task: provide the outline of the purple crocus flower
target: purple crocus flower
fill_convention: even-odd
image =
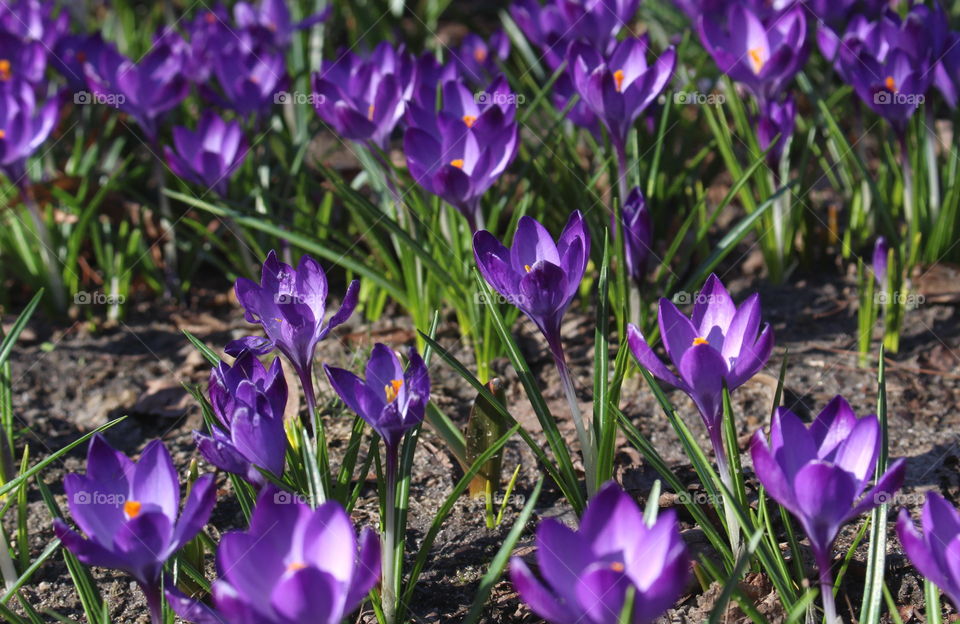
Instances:
[[[473,85],[479,86],[487,84],[491,81],[500,73],[499,64],[507,59],[510,53],[510,41],[503,30],[498,30],[486,41],[478,35],[471,33],[464,38],[459,47],[452,52],[451,57],[466,81]]]
[[[415,60],[403,49],[394,49],[388,42],[382,42],[367,59],[346,51],[335,60],[325,61],[320,72],[314,74],[312,81],[316,110],[321,119],[343,137],[357,141],[368,141],[385,150],[390,137],[403,115],[407,101],[413,96],[416,79]]]
[[[175,150],[165,146],[164,150],[167,162],[174,174],[197,184],[213,189],[223,197],[227,194],[229,180],[246,158],[248,151],[248,144],[240,124],[236,121],[226,122],[213,111],[205,111],[195,132],[180,126],[173,128],[173,138]]]
[[[56,3],[52,0],[5,0],[0,6],[0,29],[17,37],[24,41],[41,42],[49,49],[53,49],[60,38],[66,34],[69,28],[69,17],[65,10],[61,10],[55,17]]]
[[[18,81],[6,89],[0,89],[0,169],[10,182],[22,188],[26,187],[26,161],[49,136],[56,124],[59,113],[58,101],[53,97],[41,106],[36,100],[33,89],[25,81]]]
[[[177,474],[168,451],[158,439],[147,444],[137,464],[111,447],[99,433],[90,440],[86,475],[71,473],[64,478],[64,486],[71,515],[87,538],[72,530],[59,518],[54,520],[55,535],[83,564],[121,570],[131,575],[145,592],[154,624],[160,624],[161,597],[160,582],[164,563],[194,537],[206,525],[216,501],[216,490],[213,475],[203,475],[194,484],[180,514],[180,487]]]
[[[332,4],[328,5],[325,10],[310,16],[299,22],[293,22],[286,0],[261,0],[258,6],[254,6],[247,2],[238,2],[234,8],[234,17],[237,25],[242,29],[257,31],[260,38],[268,41],[278,49],[285,49],[290,43],[295,30],[305,29],[327,19],[332,11]]]
[[[323,365],[333,388],[348,407],[364,419],[383,439],[388,449],[397,449],[403,434],[423,420],[430,393],[430,381],[425,363],[414,348],[410,350],[408,367],[404,369],[397,355],[387,345],[376,343],[366,367],[365,380],[347,370]]]
[[[525,314],[536,324],[547,340],[552,352],[562,360],[563,352],[560,340],[560,324],[563,316],[578,291],[589,259],[590,247],[589,233],[581,213],[578,209],[572,213],[563,231],[555,242],[544,226],[530,216],[523,216],[518,223],[511,249],[506,248],[490,231],[482,230],[473,235],[475,259],[480,272],[491,286]]]
[[[648,64],[646,57],[648,46],[647,38],[627,38],[617,45],[609,56],[602,55],[594,48],[582,43],[572,43],[568,53],[574,84],[581,97],[606,127],[621,160],[625,162],[625,148],[629,132],[637,118],[650,106],[663,91],[672,77],[676,63],[676,52],[671,46],[652,64]]]
[[[937,65],[943,55],[948,39],[945,16],[918,4],[902,19],[894,12],[887,12],[878,21],[853,23],[839,46],[839,61],[844,79],[851,84],[860,99],[879,115],[889,121],[898,135],[903,136],[907,122],[924,100],[927,91],[937,76]]]
[[[175,612],[182,618],[196,624],[332,624],[340,622],[360,605],[377,582],[380,574],[380,548],[375,534],[365,528],[358,540],[353,524],[339,503],[331,500],[313,509],[290,494],[267,486],[259,497],[247,531],[234,531],[223,536],[216,557],[219,577],[212,585],[213,608],[186,597],[175,590],[168,590],[167,596]]]
[[[12,80],[21,79],[35,85],[43,81],[47,62],[47,55],[43,44],[36,41],[25,41],[7,32],[0,30],[0,88],[5,88]]]
[[[151,141],[157,139],[157,125],[163,114],[175,107],[189,94],[189,84],[182,71],[186,59],[184,42],[175,31],[166,31],[159,36],[150,51],[137,63],[126,58],[110,45],[104,45],[97,52],[96,56],[83,65],[89,86],[101,99],[114,105],[134,118]]]
[[[960,608],[960,535],[960,512],[936,492],[929,492],[922,510],[921,520],[922,534],[916,528],[907,509],[901,509],[897,524],[897,531],[905,552],[910,560],[920,573],[935,584],[946,594],[956,607]]]
[[[647,259],[650,254],[652,242],[652,223],[643,193],[639,187],[635,187],[628,195],[623,205],[620,226],[625,235],[625,257],[627,273],[636,284],[641,284],[645,276]],[[611,231],[615,234],[617,230],[616,217],[614,213],[611,217]]]
[[[467,219],[472,230],[482,227],[481,198],[503,173],[516,155],[519,141],[518,125],[515,119],[516,99],[502,76],[478,97],[461,81],[448,81],[442,86],[443,104],[439,113],[414,103],[410,105],[408,117],[409,126],[404,135],[404,149],[410,174],[417,183],[457,208]]]
[[[233,29],[229,25],[230,18],[226,8],[218,3],[198,12],[185,28],[189,38],[189,60],[185,65],[184,70],[191,81],[199,85],[204,85],[209,79],[220,56],[233,54],[237,46],[244,48],[253,48],[252,42],[248,42],[245,32]]]
[[[571,32],[567,35],[572,39],[584,41],[598,50],[607,50],[612,43],[616,41],[618,33],[624,28],[629,26],[640,4],[640,0],[557,0],[556,3]]]
[[[619,622],[629,587],[635,590],[633,611],[629,621],[638,624],[651,623],[674,603],[685,588],[690,569],[690,563],[684,542],[678,530],[674,510],[662,512],[652,526],[648,526],[635,502],[615,482],[608,482],[588,503],[577,532],[551,518],[544,519],[536,530],[537,562],[543,582],[536,578],[522,559],[514,557],[511,562],[511,579],[521,598],[538,615],[552,624],[614,624]]]
[[[194,436],[198,449],[207,461],[222,470],[239,475],[255,485],[265,485],[265,480],[258,468],[262,468],[279,478],[283,474],[287,441],[284,426],[284,412],[287,402],[287,387],[279,357],[275,358],[268,371],[252,351],[243,351],[232,366],[222,362],[212,371],[209,384],[209,397],[213,411],[219,422],[212,427],[209,436],[195,431]]]
[[[692,317],[685,317],[670,300],[660,298],[658,319],[660,332],[666,351],[680,376],[670,371],[653,351],[639,329],[633,323],[628,326],[629,345],[638,362],[657,378],[680,389],[694,401],[706,426],[722,474],[727,475],[726,455],[722,439],[722,392],[724,385],[732,392],[758,372],[766,363],[772,352],[774,340],[772,328],[767,324],[760,328],[761,316],[759,297],[755,292],[738,308],[716,274],[710,274],[701,292],[696,294]]]
[[[105,45],[99,33],[87,35],[66,35],[60,38],[49,59],[50,63],[66,80],[71,89],[78,92],[87,88],[86,73],[83,66],[92,59],[96,59]]]
[[[239,41],[228,53],[217,55],[213,65],[213,71],[222,92],[222,96],[207,88],[202,89],[205,96],[209,99],[244,116],[260,113],[276,102],[277,96],[286,85],[287,79],[285,58],[282,52],[248,46]]]
[[[749,88],[759,100],[769,99],[781,92],[784,87],[805,64],[809,53],[805,8],[799,4],[776,14],[764,21],[746,6],[736,3],[729,6],[726,15],[726,27],[707,15],[702,15],[697,23],[702,43],[714,59],[721,71]]]
[[[316,404],[312,377],[314,356],[317,344],[326,337],[330,330],[346,321],[357,305],[359,282],[355,280],[349,285],[340,308],[328,321],[324,320],[328,293],[327,277],[321,266],[310,256],[304,255],[296,268],[279,261],[275,252],[271,251],[264,262],[260,285],[246,278],[239,278],[234,286],[237,298],[244,308],[246,321],[261,324],[266,334],[266,339],[251,337],[235,341],[228,346],[227,352],[235,356],[247,348],[260,355],[277,348],[287,357],[299,375],[312,418]]]
[[[795,125],[796,115],[796,103],[792,95],[788,94],[781,100],[773,99],[760,102],[760,115],[757,121],[757,139],[762,150],[768,150],[767,159],[772,170],[777,170],[786,146],[792,137]]]
[[[794,414],[786,408],[778,408],[772,420],[769,445],[762,431],[756,431],[751,446],[751,455],[757,477],[771,497],[791,512],[799,521],[807,535],[819,570],[827,622],[836,622],[832,595],[831,548],[840,528],[849,521],[889,499],[902,485],[905,472],[904,460],[898,460],[880,477],[872,490],[865,492],[868,483],[874,476],[882,441],[881,426],[876,416],[870,415],[858,419],[845,399],[837,395],[808,427]]]
[[[872,269],[878,286],[884,289],[887,289],[887,278],[889,247],[888,242],[884,236],[879,236],[875,243],[872,258]]]

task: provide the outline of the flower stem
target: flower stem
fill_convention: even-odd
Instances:
[[[308,367],[298,372],[305,397],[308,412],[307,423],[308,430],[312,431],[318,465],[317,467],[320,472],[320,481],[314,484],[317,504],[321,504],[328,499],[328,484],[326,479],[329,472],[329,465],[327,457],[325,433],[317,408],[312,376],[312,367]]]
[[[163,624],[163,600],[162,593],[156,588],[141,584],[140,586],[146,600],[151,617],[152,624]]]
[[[817,562],[825,619],[826,624],[839,624],[839,620],[837,615],[833,590],[833,580],[830,568],[831,561],[828,552],[815,552],[815,558]]]
[[[593,495],[597,489],[595,448],[593,439],[591,422],[585,423],[577,401],[576,391],[566,363],[562,346],[557,338],[551,348],[573,419],[581,446],[583,457],[588,498]]]
[[[715,427],[709,428],[709,433],[716,458],[719,475],[724,486],[730,491],[731,495],[735,495],[734,483],[724,446],[721,426],[719,422]],[[739,522],[731,504],[724,500],[723,506],[728,535],[734,557],[738,557],[741,549],[740,530]]]
[[[385,516],[381,543],[382,547],[382,582],[381,605],[386,623],[394,624],[396,617],[396,603],[397,599],[395,555],[396,547],[396,489],[398,458],[398,449],[389,445],[385,445],[386,463],[385,467],[386,471],[385,498],[383,505]]]
[[[618,161],[618,172],[619,170],[618,180],[619,200],[622,207],[627,197],[628,179],[628,163],[625,146],[614,140],[614,145]]]

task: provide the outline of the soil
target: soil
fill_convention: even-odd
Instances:
[[[210,369],[182,334],[185,328],[215,349],[252,330],[229,295],[211,291],[181,308],[145,301],[133,306],[127,320],[110,327],[81,321],[65,326],[34,320],[12,354],[14,404],[22,443],[29,445],[32,458],[47,454],[114,417],[129,416],[106,434],[111,443],[128,453],[138,453],[149,439],[162,437],[182,470],[197,456],[190,433],[201,426],[201,414],[181,384],[205,384]],[[723,276],[737,300],[759,288],[765,318],[775,328],[777,349],[765,372],[733,394],[741,442],[769,420],[781,358],[788,352],[785,404],[803,417],[814,415],[833,395],[844,394],[859,415],[876,410],[876,368],[858,368],[856,353],[856,292],[848,276],[821,276],[775,287],[743,277]],[[928,303],[906,314],[900,353],[887,359],[890,455],[908,457],[908,479],[901,502],[915,512],[926,490],[937,489],[955,503],[960,500],[960,414],[954,409],[960,395],[960,326],[954,306]],[[480,507],[466,497],[460,500],[439,535],[411,605],[415,622],[459,622],[468,611],[480,579],[540,474],[531,453],[518,438],[508,445],[503,466],[507,475],[520,463],[520,477],[501,528],[485,529]],[[424,427],[413,470],[407,552],[416,554],[434,515],[463,473],[438,437]],[[373,340],[399,348],[412,343],[413,331],[402,319],[366,324],[356,318],[320,345],[317,361],[356,368]],[[695,480],[674,433],[648,389],[634,375],[625,386],[621,407],[686,482]],[[51,609],[80,622],[84,616],[62,558],[57,554],[42,565],[22,594],[36,610]],[[518,322],[515,332],[572,447],[576,436],[546,346],[528,321]],[[593,326],[590,315],[576,309],[568,313],[564,334],[583,409],[590,410]],[[890,532],[887,580],[904,621],[924,622],[922,584],[903,556],[897,538]],[[97,569],[94,573],[116,624],[149,621],[139,590],[123,574]],[[431,364],[434,402],[459,424],[465,423],[473,393],[438,357]],[[616,456],[617,480],[643,504],[657,474],[621,439]],[[538,619],[519,603],[510,583],[502,580],[495,588],[483,620],[489,622],[534,622]],[[705,621],[720,591],[693,586],[662,621],[699,623]],[[517,551],[522,557],[533,553],[533,528],[538,519],[552,515],[572,524],[575,518],[555,488],[547,484]],[[34,488],[29,497],[31,557],[36,557],[52,538],[50,514]],[[507,383],[507,397],[514,416],[539,439],[536,419],[507,363],[503,360],[494,366]],[[783,621],[766,578],[751,574],[743,583],[770,621]],[[240,527],[242,520],[236,505],[230,503],[228,480],[221,476],[222,495],[212,522],[214,533]],[[82,470],[85,451],[80,449],[42,474],[65,509],[62,482],[65,471]],[[865,546],[860,546],[837,604],[853,604],[858,612]],[[353,517],[358,524],[374,525],[377,515],[376,490],[368,477]],[[691,402],[675,390],[669,394],[705,449],[710,447]],[[332,446],[342,445],[349,433],[350,418],[332,415],[328,422]],[[700,533],[681,512],[685,536],[694,553],[704,551]],[[470,355],[457,343],[455,327],[447,326],[440,339],[466,362]],[[835,550],[841,558],[859,527],[859,522],[846,528]],[[743,615],[731,608],[727,622],[739,621]],[[331,400],[327,386],[320,383],[321,399]],[[665,493],[660,506],[670,506],[676,499]],[[368,612],[360,620],[374,621]]]

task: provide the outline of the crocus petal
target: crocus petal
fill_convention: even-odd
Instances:
[[[377,535],[371,530],[365,528],[359,539],[359,555],[349,587],[345,603],[345,611],[351,611],[359,605],[380,579],[381,567],[381,558],[380,541]]]
[[[282,617],[284,621],[290,624],[327,624],[337,621],[340,609],[340,588],[338,580],[328,573],[312,567],[307,567],[291,574],[276,584],[270,597],[270,602],[273,607]]]
[[[800,512],[793,492],[792,483],[788,478],[773,456],[761,431],[757,431],[753,436],[750,448],[754,471],[761,483],[773,499],[795,514]]]
[[[180,502],[180,488],[177,473],[169,453],[166,448],[160,440],[154,440],[147,445],[136,467],[133,479],[131,494],[134,500],[141,502],[147,501],[158,506],[172,523],[176,517]]]
[[[873,474],[880,449],[880,426],[876,416],[870,415],[859,419],[852,430],[838,448],[834,462],[839,466],[852,473],[858,481],[865,482]]]
[[[850,513],[848,517],[852,519],[883,503],[888,504],[892,502],[895,494],[902,486],[906,475],[906,464],[904,459],[899,459],[893,463],[879,479],[873,488],[863,495],[860,501]]]
[[[673,303],[665,298],[661,298],[659,306],[658,318],[661,335],[665,348],[672,362],[678,367],[686,351],[694,345],[694,340],[699,337],[696,328],[686,316],[681,313]],[[722,366],[724,374],[726,371],[726,363]]]
[[[814,461],[800,470],[794,480],[794,489],[801,519],[815,553],[825,556],[843,523],[847,520],[849,511],[857,492],[856,484],[849,473],[824,462]]]
[[[691,397],[697,405],[708,430],[714,430],[719,424],[718,420],[720,416],[723,384],[726,366],[720,353],[708,345],[703,344],[694,346],[685,352],[678,368],[681,377],[690,389]]]
[[[510,571],[511,581],[521,598],[537,615],[554,624],[575,624],[579,616],[567,605],[562,605],[559,601],[532,573],[522,559],[515,557],[511,560]]]
[[[208,474],[202,476],[194,482],[175,529],[172,542],[171,553],[175,552],[196,536],[208,522],[217,500],[214,475]]]
[[[537,561],[542,575],[558,595],[567,596],[577,588],[579,574],[590,564],[593,554],[589,547],[584,541],[577,539],[575,532],[558,521],[549,518],[542,521],[537,529]]]
[[[631,323],[628,326],[628,344],[634,356],[640,364],[652,373],[657,378],[673,386],[686,390],[689,387],[673,374],[653,351],[637,326]]]

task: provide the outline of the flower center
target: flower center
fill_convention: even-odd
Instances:
[[[211,11],[212,12],[207,12],[205,16],[205,19],[208,24],[212,24],[216,22],[216,15]]]
[[[298,571],[307,567],[308,566],[304,563],[296,561],[291,563],[287,566],[287,572],[290,573]]]
[[[531,272],[531,265],[527,264],[524,265],[525,270],[527,273]]]
[[[403,380],[395,379],[385,386],[385,393],[388,404],[394,402],[397,398],[399,392],[403,385]]]
[[[473,56],[477,62],[482,63],[486,60],[487,56],[487,50],[479,47],[474,50]]]
[[[616,86],[616,91],[621,93],[625,74],[623,70],[616,70],[613,74]]]
[[[84,63],[87,59],[87,57],[84,51],[78,51],[75,55],[75,59],[79,62]]]
[[[622,572],[626,569],[625,568],[624,564],[620,562],[613,562],[610,566],[611,570],[620,573],[618,572]]]
[[[4,130],[0,130],[0,139],[5,139],[6,133]]]
[[[892,92],[897,93],[898,91],[895,79],[891,76],[887,76],[884,82],[886,89]]]
[[[374,116],[375,109],[375,105],[371,104],[368,108],[368,120],[372,121]]]
[[[764,65],[764,61],[761,55],[762,51],[762,48],[751,48],[748,52],[751,62],[753,66],[753,70],[755,74],[759,74],[762,69]]]
[[[462,119],[465,124],[468,128],[472,128],[478,117],[471,115],[464,115]]]
[[[695,337],[692,343],[692,346],[704,345],[708,345],[709,343],[707,339],[700,337]]]
[[[10,61],[7,59],[0,59],[0,80],[5,81],[10,80],[12,76],[11,65]]]
[[[142,505],[140,502],[133,500],[127,500],[123,506],[124,512],[128,519],[132,519],[137,517],[141,511]]]
[[[464,165],[464,160],[462,159],[455,159],[450,162],[451,165],[459,169],[463,169]]]

